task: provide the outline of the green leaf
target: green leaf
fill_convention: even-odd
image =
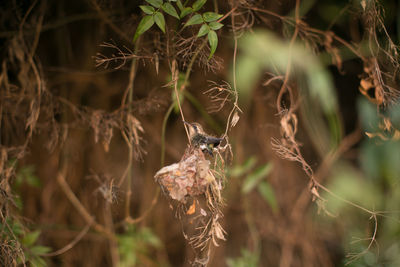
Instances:
[[[183,11],[184,7],[181,2],[180,0],[177,0],[177,5],[180,10]]]
[[[273,211],[276,212],[278,208],[277,202],[274,191],[270,184],[265,181],[262,181],[258,186],[258,191],[264,199],[270,206]]]
[[[203,23],[203,20],[201,15],[197,14],[196,14],[190,18],[186,23],[184,26],[185,27],[192,25],[200,24]]]
[[[379,130],[379,117],[376,111],[376,107],[374,105],[364,98],[359,98],[358,101],[357,106],[358,104],[358,109],[361,119],[361,123],[363,127],[363,129],[367,131],[368,132],[378,132]]]
[[[32,257],[34,258],[27,260],[30,262],[29,266],[40,267],[46,267],[47,265],[44,259],[40,257]]]
[[[142,5],[140,7],[143,12],[149,15],[152,15],[155,11],[155,10],[152,6],[148,6]]]
[[[222,24],[218,22],[211,22],[210,24],[209,22],[209,27],[213,30],[218,30],[223,27],[223,24]]]
[[[203,24],[199,30],[198,35],[197,33],[197,37],[200,37],[205,35],[209,33],[210,29],[210,28],[207,24]]]
[[[241,249],[241,256],[236,258],[228,258],[226,261],[228,267],[256,267],[260,266],[259,261],[259,253],[255,251],[251,251],[246,249]]]
[[[206,2],[208,0],[197,0],[192,6],[192,7],[194,11],[198,11]]]
[[[157,25],[163,32],[164,34],[165,32],[165,22],[164,15],[160,12],[156,12],[154,15],[154,20]]]
[[[157,235],[154,234],[150,228],[145,227],[141,229],[139,233],[141,239],[146,243],[151,245],[154,247],[159,248],[161,245],[162,244],[160,240]]]
[[[205,12],[203,15],[203,17],[204,21],[209,22],[215,21],[224,16],[213,12]]]
[[[259,182],[267,176],[268,176],[272,169],[272,163],[268,163],[264,165],[255,170],[254,172],[248,175],[244,182],[242,189],[242,193],[246,194],[248,193],[256,187]]]
[[[181,11],[180,18],[182,18],[191,13],[193,13],[193,9],[191,7],[187,7],[185,8]]]
[[[161,8],[160,7],[162,3],[162,0],[147,0],[145,1],[157,8]]]
[[[153,16],[150,15],[146,15],[148,16],[143,17],[139,24],[135,33],[133,41],[135,42],[139,36],[145,32],[154,24],[154,20]]]
[[[252,156],[246,160],[243,164],[234,166],[233,168],[229,170],[229,176],[236,177],[242,176],[243,175],[251,170],[255,165],[257,161],[257,158],[254,156]]]
[[[33,245],[36,241],[40,234],[40,231],[34,231],[29,233],[28,233],[24,236],[22,240],[22,244],[27,247],[29,247]]]
[[[30,251],[34,254],[37,255],[41,255],[47,253],[49,253],[51,250],[51,248],[46,246],[35,246],[31,248],[30,247]]]
[[[168,14],[172,16],[178,18],[176,19],[180,19],[180,18],[176,10],[175,9],[170,3],[167,2],[163,4],[161,8]]]
[[[16,176],[16,186],[18,187],[22,185],[24,183],[26,183],[31,186],[36,187],[40,187],[41,185],[40,180],[36,176],[34,167],[30,165],[29,165],[21,168],[18,172]]]
[[[18,221],[12,221],[7,219],[8,223],[11,224],[11,229],[14,234],[19,236],[20,235],[26,234],[24,232],[24,230],[22,224]]]
[[[209,60],[212,57],[216,50],[218,43],[218,38],[216,32],[212,30],[210,30],[208,34],[208,40],[210,47],[210,54],[208,58]]]

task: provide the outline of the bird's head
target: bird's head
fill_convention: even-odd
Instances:
[[[199,123],[193,122],[195,123],[189,123],[184,121],[185,124],[188,125],[190,139],[191,138],[197,134],[204,134],[204,131],[202,127]]]

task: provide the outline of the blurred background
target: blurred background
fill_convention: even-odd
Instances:
[[[66,0],[4,1],[0,4],[0,223],[0,266],[191,266],[195,252],[182,233],[183,220],[177,217],[172,201],[164,194],[153,177],[161,167],[179,162],[188,144],[181,112],[187,121],[200,123],[209,135],[226,136],[232,152],[225,153],[224,177],[222,195],[225,201],[220,222],[226,232],[225,239],[212,244],[208,266],[400,266],[400,260],[400,143],[399,66],[400,7],[396,1],[279,0],[271,1],[232,0],[162,1]]]

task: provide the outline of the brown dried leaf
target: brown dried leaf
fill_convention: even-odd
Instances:
[[[360,85],[364,92],[365,91],[366,91],[372,88],[373,86],[373,85],[369,79],[361,79],[360,84]]]
[[[378,137],[382,139],[383,140],[388,140],[387,136],[386,138],[382,133],[373,133],[365,132],[366,135],[370,138]]]
[[[390,119],[385,117],[383,120],[383,130],[390,131],[393,127],[391,122]]]
[[[187,215],[191,215],[195,213],[196,209],[195,199],[194,201],[193,199],[193,203],[189,208],[186,213]]]
[[[313,202],[315,199],[319,199],[321,198],[316,187],[314,185],[311,189],[311,193],[313,196]]]
[[[233,117],[231,121],[231,127],[235,127],[240,118],[237,111],[235,111]]]

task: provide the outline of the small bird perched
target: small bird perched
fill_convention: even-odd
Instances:
[[[206,152],[213,156],[213,148],[218,146],[224,138],[219,138],[208,135],[205,133],[202,127],[199,123],[190,123],[183,121],[187,126],[188,124],[189,131],[189,135],[192,146],[197,147],[198,147],[204,152]]]

